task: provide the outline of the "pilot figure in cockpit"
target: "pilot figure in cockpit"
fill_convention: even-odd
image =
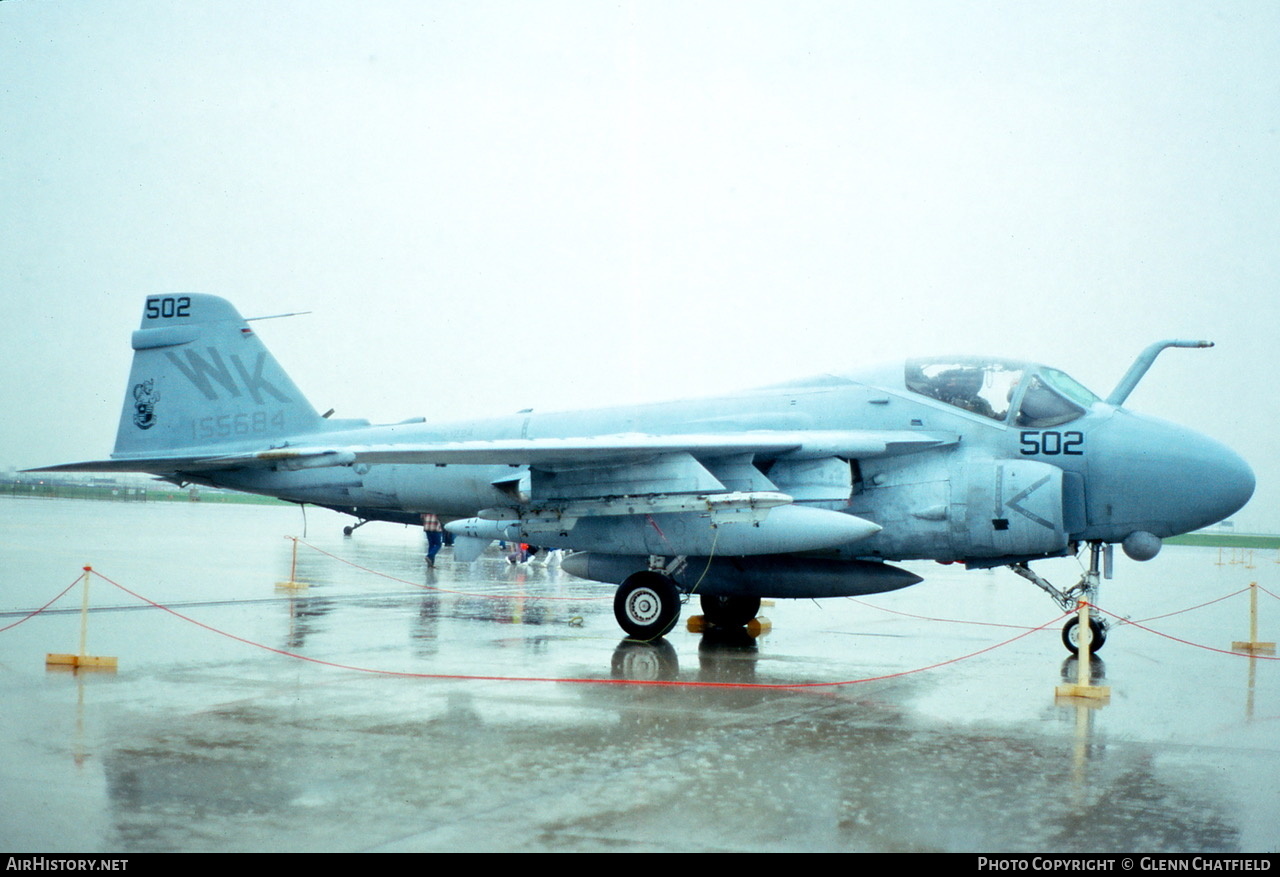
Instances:
[[[988,418],[998,419],[993,407],[978,394],[983,385],[984,375],[982,369],[961,367],[948,370],[940,374],[936,379],[937,393],[936,398],[946,403]]]

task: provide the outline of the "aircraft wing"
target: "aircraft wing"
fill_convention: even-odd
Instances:
[[[331,467],[358,464],[419,464],[527,465],[551,469],[612,467],[671,454],[687,454],[697,459],[712,459],[744,454],[799,460],[832,457],[863,459],[912,453],[958,443],[959,436],[911,431],[839,430],[819,431],[763,430],[720,434],[628,434],[558,438],[480,440],[358,445],[292,446],[237,453],[124,458],[57,465],[32,471],[123,471],[160,473],[195,472],[274,466],[290,469]]]
[[[608,466],[649,459],[657,455],[686,453],[701,460],[748,453],[773,457],[804,458],[839,457],[857,459],[905,454],[956,443],[959,437],[903,431],[761,431],[724,434],[683,434],[665,435],[631,434],[561,438],[489,440],[351,446],[340,448],[284,448],[251,455],[257,460],[286,462],[291,459],[352,456],[354,462],[377,464],[492,464],[525,465],[551,468]]]

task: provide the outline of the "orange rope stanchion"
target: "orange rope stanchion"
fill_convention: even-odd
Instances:
[[[288,580],[277,583],[277,587],[288,589],[306,589],[307,583],[298,580],[297,575],[297,555],[298,545],[300,540],[295,537],[285,537],[292,541],[291,571]]]
[[[1254,581],[1249,587],[1250,597],[1250,630],[1249,639],[1245,641],[1233,641],[1232,646],[1233,651],[1241,651],[1253,654],[1260,654],[1275,655],[1276,643],[1272,641],[1259,641],[1258,636],[1258,603],[1257,599],[1258,585]]]
[[[91,566],[85,565],[81,579],[83,591],[80,619],[79,653],[47,653],[46,658],[46,666],[61,667],[71,667],[79,669],[95,669],[114,670],[117,666],[117,658],[113,656],[88,655],[86,650],[89,607],[89,585],[93,571]]]
[[[1054,695],[1060,699],[1065,699],[1067,703],[1083,699],[1097,706],[1103,706],[1110,698],[1110,687],[1092,684],[1091,668],[1093,632],[1090,611],[1093,605],[1081,598],[1078,603],[1077,616],[1078,624],[1076,629],[1078,634],[1077,663],[1077,681],[1056,686]]]

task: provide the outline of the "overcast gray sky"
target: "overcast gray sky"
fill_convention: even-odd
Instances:
[[[0,2],[0,333],[5,359],[0,464],[20,467],[105,457],[110,451],[144,296],[175,290],[226,295],[247,317],[310,309],[311,315],[259,324],[259,333],[319,409],[379,420],[463,416],[704,394],[931,352],[979,352],[1048,361],[1106,395],[1142,346],[1162,337],[1211,338],[1215,350],[1167,352],[1131,398],[1129,407],[1195,427],[1239,449],[1259,472],[1260,490],[1238,524],[1275,530],[1280,306],[1280,5],[1273,2],[557,2]]]

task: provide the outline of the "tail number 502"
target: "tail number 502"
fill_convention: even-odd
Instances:
[[[146,319],[185,317],[190,317],[191,298],[186,296],[178,297],[158,297],[148,298],[146,302]]]
[[[1076,431],[1061,432],[1053,431],[1021,431],[1020,436],[1020,451],[1022,455],[1043,455],[1047,456],[1068,455],[1083,455],[1084,436],[1082,432]]]

